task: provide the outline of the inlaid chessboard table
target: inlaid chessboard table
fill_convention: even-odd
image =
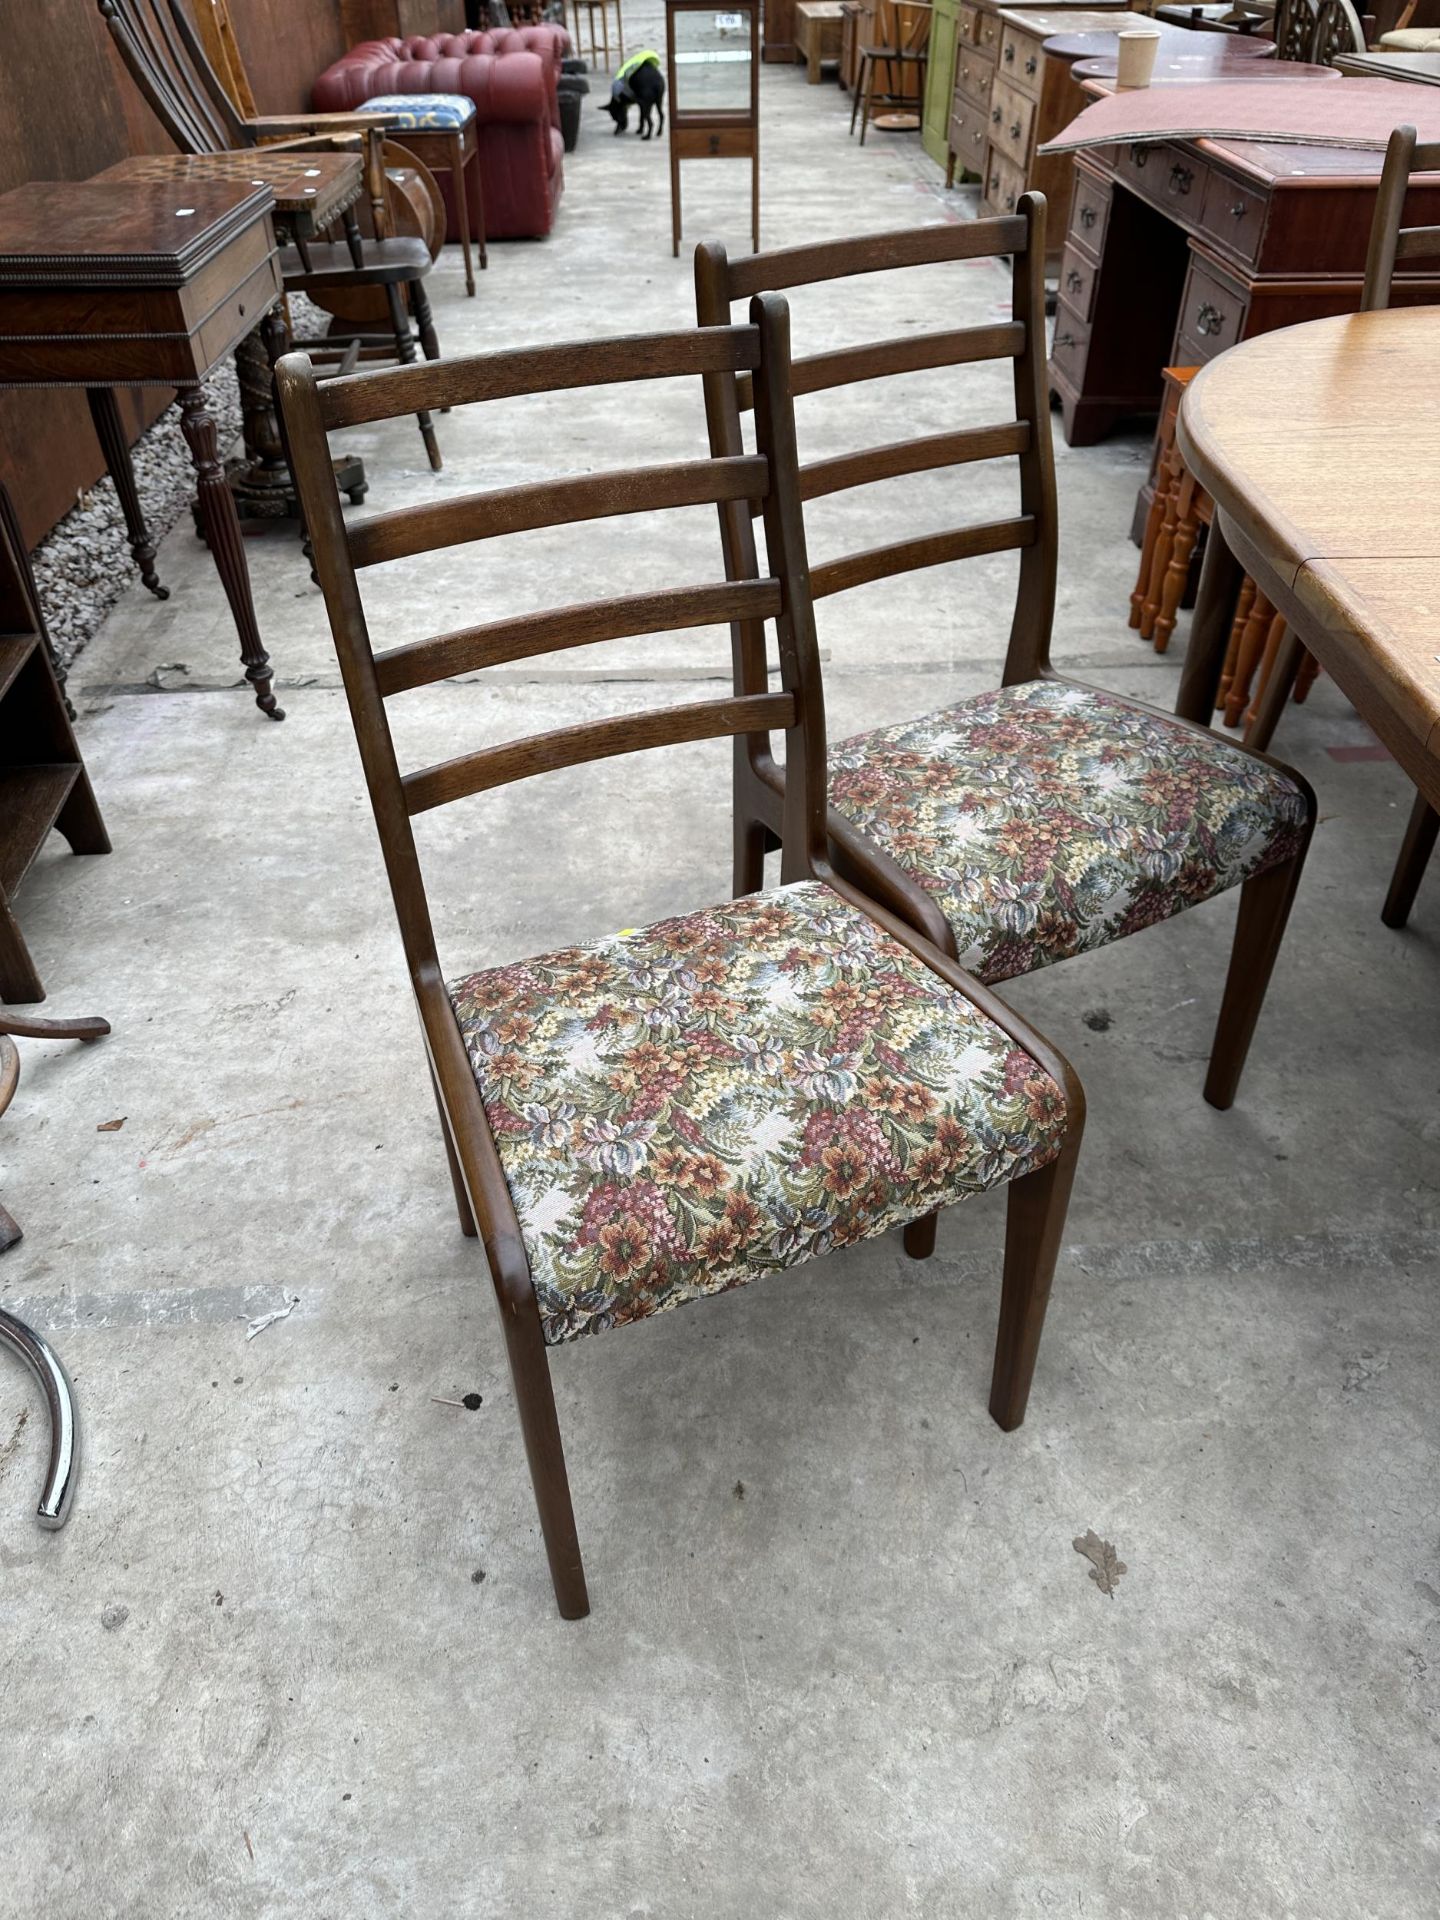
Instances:
[[[181,183],[140,179],[28,184],[0,197],[0,384],[86,388],[103,451],[121,498],[142,576],[155,591],[154,554],[139,511],[128,447],[113,398],[116,387],[147,386],[177,389],[183,433],[195,467],[204,529],[238,631],[245,674],[263,713],[280,720],[269,659],[260,639],[235,503],[219,457],[217,429],[201,387],[205,378],[276,306],[282,290],[269,184],[242,180],[190,178]]]
[[[272,216],[278,245],[304,249],[308,242],[336,222],[343,224],[356,260],[363,249],[355,214],[364,186],[364,167],[360,153],[264,148],[214,154],[130,156],[95,177],[98,181],[133,182],[187,191],[193,183],[222,181],[268,187],[274,197]],[[272,364],[291,345],[282,307],[277,307],[235,347],[240,387],[245,451],[226,471],[241,519],[297,518],[298,508],[273,401]],[[357,505],[366,497],[364,463],[352,456],[335,461],[337,485]]]

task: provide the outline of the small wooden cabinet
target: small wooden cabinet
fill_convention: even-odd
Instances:
[[[1045,55],[1044,42],[1052,36],[1115,31],[1154,24],[1147,15],[1106,7],[1103,3],[1091,8],[1003,8],[998,14],[999,41],[989,107],[988,142],[981,198],[982,212],[993,215],[1010,214],[1027,186],[1045,194],[1048,208],[1047,261],[1052,269],[1059,264],[1068,220],[1074,172],[1072,155],[1037,156],[1036,148],[1066,126],[1089,102],[1071,76],[1072,61]]]

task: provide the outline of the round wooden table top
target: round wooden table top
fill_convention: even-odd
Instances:
[[[1440,752],[1440,406],[1440,385],[1428,376],[1440,346],[1440,309],[1413,307],[1316,320],[1244,341],[1201,369],[1181,397],[1177,441],[1191,472],[1210,494],[1227,523],[1273,568],[1315,626],[1355,652],[1366,679],[1427,752]]]

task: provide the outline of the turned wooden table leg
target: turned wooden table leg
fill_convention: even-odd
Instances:
[[[114,390],[108,386],[86,389],[93,425],[122,509],[130,545],[143,584],[159,599],[167,599],[170,591],[159,582],[155,570],[156,547],[150,536],[137,490],[130,447],[120,417]]]
[[[273,720],[284,719],[273,693],[271,667],[258,630],[238,515],[219,455],[217,428],[200,388],[189,388],[180,394],[182,430],[197,473],[199,508],[207,543],[214,558],[239,635],[245,675],[254,688],[257,705]]]

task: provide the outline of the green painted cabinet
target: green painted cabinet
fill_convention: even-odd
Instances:
[[[942,167],[947,165],[949,148],[948,134],[955,83],[955,70],[961,0],[933,0],[933,7],[921,132],[924,150]]]

